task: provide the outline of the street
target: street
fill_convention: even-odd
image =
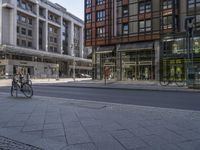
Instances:
[[[127,104],[145,106],[149,106],[165,108],[173,108],[191,110],[200,110],[200,93],[192,92],[179,92],[159,91],[131,90],[109,89],[88,88],[74,87],[67,87],[59,86],[59,84],[55,85],[57,86],[41,85],[34,85],[33,87],[35,96],[45,96],[59,98],[66,98],[80,100],[87,100],[92,101],[107,102],[112,103]],[[0,92],[10,92],[10,87],[0,87]]]

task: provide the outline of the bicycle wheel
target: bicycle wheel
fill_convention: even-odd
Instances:
[[[181,74],[177,74],[176,77],[175,82],[178,87],[184,87],[186,85],[186,81],[184,80],[184,76]]]
[[[31,86],[28,84],[26,83],[22,85],[22,91],[27,98],[31,98],[33,95],[33,90]]]
[[[169,83],[169,80],[160,80],[160,84],[161,86],[165,86],[169,85],[170,81]]]
[[[13,97],[17,97],[18,96],[18,92],[20,88],[18,84],[12,84],[11,89],[11,96]]]

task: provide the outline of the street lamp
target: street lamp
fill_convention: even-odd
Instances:
[[[73,59],[73,79],[75,83],[75,64],[76,66],[75,61],[75,57],[74,46],[75,45],[71,44],[71,47]]]

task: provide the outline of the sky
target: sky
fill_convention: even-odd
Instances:
[[[82,19],[83,21],[84,17],[84,0],[48,0],[54,3],[57,3],[66,8],[68,11],[69,12]]]

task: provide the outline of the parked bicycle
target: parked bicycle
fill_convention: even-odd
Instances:
[[[165,74],[167,75],[161,75],[160,81],[160,85],[163,86],[168,86],[170,84],[174,83],[179,87],[184,87],[186,84],[186,82],[184,78],[183,74],[179,74],[177,73],[173,75],[175,76],[171,76],[170,73]]]
[[[27,98],[31,98],[33,95],[32,82],[29,81],[31,81],[30,79],[26,80],[22,75],[17,75],[13,76],[13,77],[11,89],[11,96],[16,97],[18,96],[18,93],[19,91],[23,93]]]

